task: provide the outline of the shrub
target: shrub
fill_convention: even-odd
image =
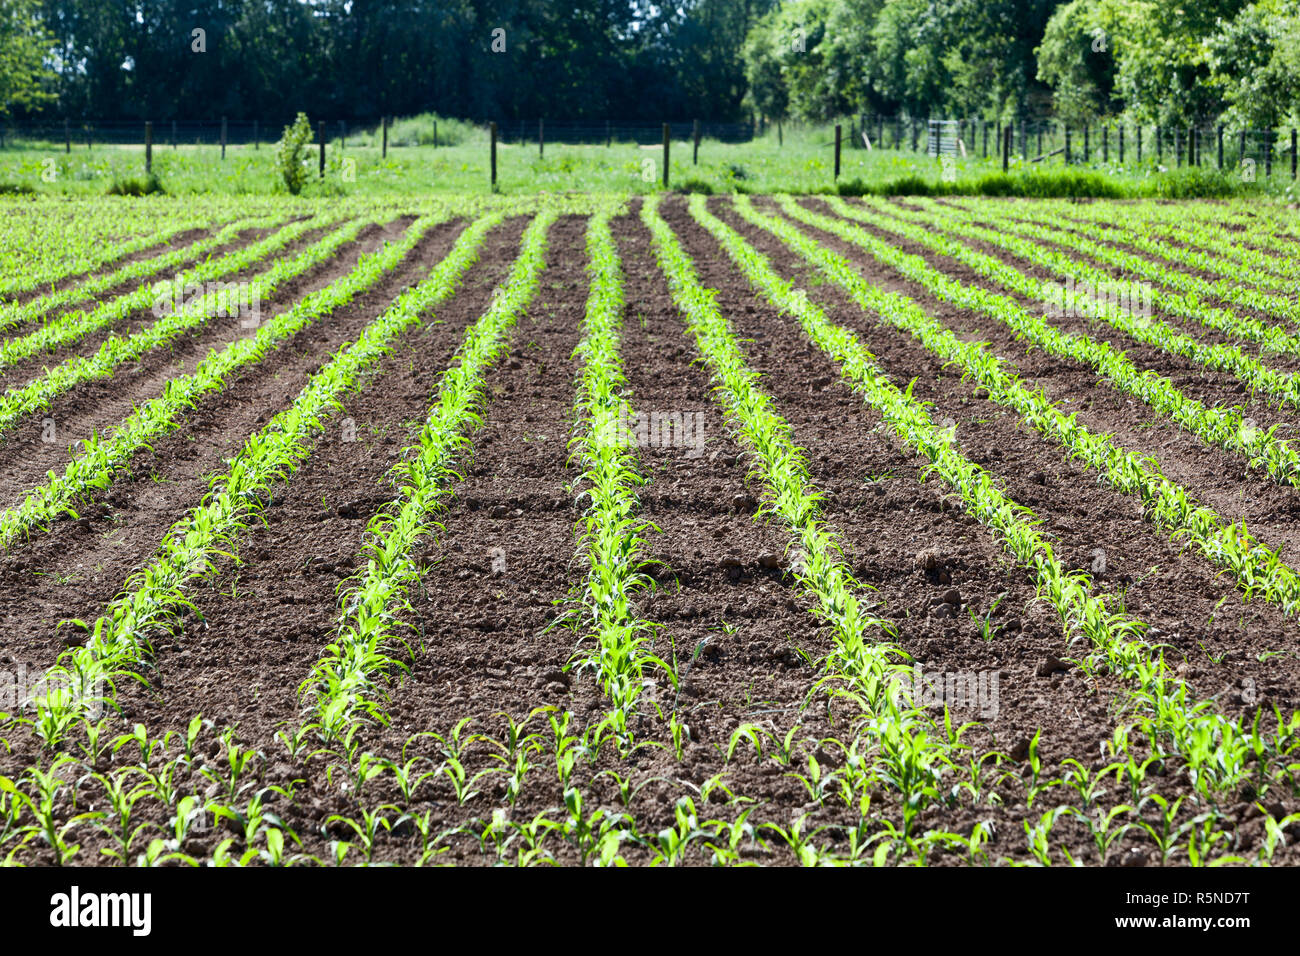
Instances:
[[[293,124],[284,128],[282,136],[276,147],[276,165],[286,187],[291,194],[298,195],[306,183],[308,175],[304,163],[307,146],[312,140],[313,133],[307,114],[299,112]]]
[[[1250,192],[1252,187],[1240,181],[1236,176],[1215,170],[1193,167],[1167,171],[1157,176],[1152,176],[1139,187],[1139,193],[1144,196],[1168,199],[1195,199],[1226,198],[1238,193]]]
[[[684,180],[678,187],[676,191],[683,194],[698,193],[711,196],[714,192],[714,188],[709,182],[696,178]]]
[[[108,195],[136,197],[153,194],[165,194],[166,192],[157,174],[151,173],[145,178],[128,177],[124,178],[114,178],[106,193]]]
[[[437,124],[437,145],[441,147],[462,145],[481,136],[481,132],[470,123],[429,113],[425,113],[411,117],[395,119],[389,129],[389,146],[426,146],[434,144],[434,125]],[[375,144],[379,144],[377,131]]]

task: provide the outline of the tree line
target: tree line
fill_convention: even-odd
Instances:
[[[1053,115],[1071,122],[1118,116],[1145,123],[1223,122],[1256,125],[1293,123],[1300,112],[1300,0],[925,0],[683,0],[670,4],[628,0],[0,0],[0,111],[9,118],[136,119],[288,118],[300,110],[319,117],[356,118],[429,112],[466,119],[620,121],[792,119],[819,121],[860,113],[1004,119]]]
[[[764,115],[819,120],[861,112],[998,120],[1051,116],[1073,123],[1109,118],[1168,125],[1219,122],[1242,127],[1294,123],[1300,113],[1300,0],[1070,0],[799,0],[769,10],[748,34],[744,50],[748,104]]]

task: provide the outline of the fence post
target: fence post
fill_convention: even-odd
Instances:
[[[253,138],[255,151],[260,150],[260,134],[259,121],[255,119],[253,122]]]
[[[1090,138],[1090,125],[1085,122],[1083,129],[1083,153],[1081,158],[1083,165],[1088,165],[1091,161]]]
[[[693,165],[698,165],[698,156],[700,140],[700,124],[698,119],[693,121]],[[780,124],[778,120],[778,132],[780,129]]]
[[[381,158],[386,159],[388,148],[388,133],[389,117],[386,115],[381,117]]]
[[[1176,167],[1181,167],[1183,158],[1183,146],[1181,129],[1175,126],[1174,135],[1174,145],[1176,160]]]
[[[1109,166],[1109,128],[1107,125],[1103,125],[1103,163]]]
[[[911,127],[911,151],[915,153],[918,149],[918,137],[919,131],[917,122],[914,117],[908,120]]]
[[[1217,159],[1218,169],[1221,171],[1224,165],[1224,156],[1223,139],[1224,127],[1220,125],[1216,129],[1217,139]]]
[[[1072,136],[1072,129],[1066,124],[1064,132],[1064,164],[1067,166],[1071,164],[1072,158],[1071,154]]]
[[[65,142],[65,152],[70,154],[71,150],[71,145],[70,122],[67,118],[64,122]]]
[[[1135,128],[1136,144],[1136,160],[1140,165],[1142,158],[1142,127],[1139,123]]]
[[[538,123],[538,134],[539,158],[544,157],[544,119],[539,118]]]
[[[670,127],[668,123],[663,123],[662,128],[663,168],[662,182],[665,189],[669,188],[670,139]]]
[[[152,168],[152,160],[153,130],[151,121],[146,121],[145,126],[145,167],[146,175],[150,175]]]
[[[855,119],[851,119],[850,134],[850,138],[851,148],[857,148],[856,144],[857,140],[857,120]]]
[[[778,147],[783,149],[783,132],[782,121],[778,119],[777,123],[778,129]]]
[[[1297,130],[1293,127],[1291,130],[1291,176],[1294,181],[1297,177]]]
[[[840,124],[835,124],[835,131],[834,158],[834,178],[838,180],[841,170],[841,156],[842,134],[842,128]]]
[[[321,120],[318,125],[319,174],[319,179],[324,180],[325,176],[326,154],[326,121]]]
[[[1273,129],[1270,127],[1265,130],[1265,167],[1266,177],[1271,177]]]
[[[1002,169],[1005,174],[1009,168],[1009,160],[1011,149],[1012,127],[1009,122],[1003,129],[999,123],[1001,136]]]
[[[1157,125],[1155,128],[1156,150],[1156,154],[1157,164],[1162,164],[1163,160],[1163,138],[1161,126]]]
[[[221,122],[220,142],[221,152],[221,159],[224,161],[226,157],[227,135],[227,117],[222,115]]]
[[[495,191],[497,180],[497,144],[498,128],[496,122],[491,122],[489,127],[490,135],[490,180],[493,191]]]
[[[438,137],[437,121],[436,118],[433,122],[433,148],[437,149],[439,144]]]
[[[1125,132],[1122,120],[1117,128],[1118,144],[1118,160],[1121,165],[1124,163],[1125,151]]]

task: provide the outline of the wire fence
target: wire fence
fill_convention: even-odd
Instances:
[[[0,148],[23,146],[62,149],[68,151],[105,146],[141,146],[150,138],[155,147],[188,146],[260,146],[275,142],[293,117],[269,120],[190,120],[138,121],[66,120],[10,122],[0,123]],[[662,122],[606,121],[602,122],[535,119],[498,122],[498,141],[514,145],[535,145],[541,142],[574,145],[596,145],[618,143],[653,145],[660,142]],[[371,141],[382,138],[384,125],[383,117],[314,121],[314,128],[330,142]],[[757,129],[753,123],[678,121],[669,124],[675,131],[698,131],[701,138],[728,143],[744,143],[754,140]],[[486,137],[487,123],[473,123],[483,133]],[[389,144],[396,149],[407,144],[395,139]],[[432,142],[428,145],[448,145],[445,136],[441,143]]]
[[[1147,164],[1172,168],[1188,166],[1239,172],[1244,176],[1274,176],[1275,166],[1297,178],[1297,131],[1293,128],[1233,128],[1222,125],[1194,124],[1186,126],[1145,125],[1114,121],[1071,125],[1052,118],[1026,118],[1007,123],[975,119],[929,118],[862,113],[831,124],[791,124],[758,119],[746,123],[681,120],[659,123],[624,121],[509,120],[496,123],[496,142],[512,145],[654,145],[661,142],[666,125],[672,138],[743,144],[774,135],[779,145],[795,129],[824,139],[813,144],[835,149],[837,173],[840,150],[895,150],[942,157],[979,158],[1003,163],[1079,165],[1117,167]],[[265,120],[168,120],[159,122],[84,120],[0,122],[0,148],[38,148],[69,152],[105,146],[142,147],[153,150],[193,146],[261,148],[274,142],[293,118]],[[317,138],[345,149],[349,144],[401,149],[413,142],[410,136],[388,138],[392,121],[378,116],[316,121]],[[486,141],[490,124],[453,122],[453,127],[480,129]],[[435,122],[431,141],[420,138],[420,145],[448,145],[446,133],[440,143]]]
[[[1271,176],[1276,162],[1289,167],[1292,179],[1296,178],[1297,136],[1296,128],[1233,128],[1222,125],[1195,124],[1186,126],[1146,125],[1114,121],[1073,125],[1050,119],[1021,120],[1008,123],[979,120],[921,120],[904,117],[865,114],[848,119],[850,148],[923,151],[932,156],[955,155],[1036,163],[1054,160],[1065,165],[1104,165],[1148,162],[1168,167],[1195,166],[1237,171],[1243,167]]]

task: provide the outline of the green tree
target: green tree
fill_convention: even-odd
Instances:
[[[1257,127],[1300,123],[1300,0],[1260,0],[1241,11],[1236,18],[1223,24],[1208,40],[1206,58],[1210,73],[1210,83],[1220,93],[1227,108],[1222,118],[1227,124]]]
[[[53,39],[41,23],[39,0],[0,0],[0,115],[10,116],[15,109],[31,109],[54,98],[55,94],[50,87],[53,76],[46,66],[45,61],[53,46]]]

